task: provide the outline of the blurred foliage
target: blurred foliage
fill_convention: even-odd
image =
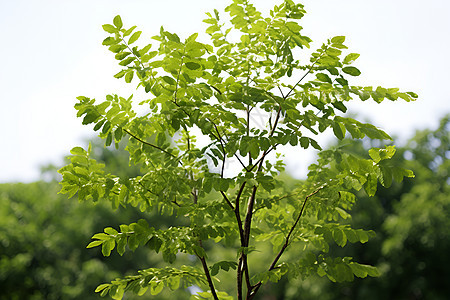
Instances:
[[[55,179],[48,182],[43,181],[27,184],[0,184],[0,299],[16,300],[29,299],[102,299],[94,291],[99,282],[111,281],[123,274],[131,274],[143,266],[158,266],[162,259],[149,253],[145,248],[138,249],[133,253],[126,253],[122,258],[116,253],[107,258],[97,249],[85,249],[93,232],[101,231],[104,227],[126,223],[140,219],[151,219],[162,227],[168,221],[161,217],[155,221],[154,216],[131,209],[115,211],[106,203],[78,203],[75,199],[68,200],[66,196],[58,195],[60,188],[56,180],[56,167],[49,166],[42,169],[45,177]],[[98,160],[108,161],[109,167],[115,167],[118,174],[124,171],[137,173],[138,169],[128,167],[128,158],[123,151],[115,151],[113,156],[111,150],[93,143]],[[171,299],[175,295],[160,294],[159,299]],[[131,295],[126,299],[146,299]],[[186,290],[178,293],[189,295]]]

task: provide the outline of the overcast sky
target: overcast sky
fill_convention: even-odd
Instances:
[[[106,36],[101,27],[104,23],[112,23],[113,16],[120,14],[126,28],[136,24],[143,33],[140,38],[144,40],[158,33],[160,25],[184,38],[194,32],[203,32],[207,25],[201,22],[205,12],[225,7],[230,1],[220,0],[167,0],[163,1],[137,0],[120,1],[112,0],[28,0],[0,1],[1,64],[0,73],[0,124],[2,132],[0,152],[0,182],[37,180],[40,166],[49,163],[61,164],[61,159],[73,146],[84,145],[85,138],[91,134],[91,128],[81,125],[81,119],[76,119],[74,107],[75,98],[80,95],[102,99],[109,93],[118,93],[124,97],[136,91],[112,77],[119,68],[113,56],[101,43]],[[419,94],[420,98],[416,103],[394,102],[384,102],[380,105],[367,102],[350,105],[351,109],[363,120],[369,119],[377,125],[403,141],[412,136],[415,130],[437,126],[439,118],[450,111],[448,86],[450,82],[450,62],[448,58],[450,29],[450,0],[419,0],[304,0],[303,4],[308,13],[300,23],[304,28],[303,34],[313,39],[313,47],[317,49],[328,37],[345,34],[350,51],[362,54],[355,65],[362,71],[360,83],[373,86],[396,87]],[[288,169],[293,171],[305,168],[305,163],[292,151],[286,154],[292,166]],[[276,1],[258,0],[253,2],[265,11]]]

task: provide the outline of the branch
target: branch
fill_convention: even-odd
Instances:
[[[240,203],[240,198],[246,185],[246,181],[244,181],[239,190],[235,200],[235,208],[234,210],[235,214],[238,224],[239,233],[240,233],[241,246],[243,246],[244,237],[245,237],[242,225],[242,222],[240,214],[240,208],[239,201]]]
[[[265,158],[271,151],[275,149],[278,144],[277,144],[273,146],[269,149],[265,151],[264,152],[263,154],[258,160],[249,170],[250,173],[258,164],[261,166],[262,164],[262,162]],[[259,167],[258,167],[259,170],[261,168]]]
[[[253,188],[247,207],[246,217],[245,219],[243,237],[244,235],[244,240],[241,247],[248,247],[249,243],[251,228],[251,223],[253,215],[253,209],[255,201],[256,195],[257,187],[256,184]],[[251,290],[251,286],[249,278],[249,272],[247,260],[247,255],[243,251],[239,259],[239,265],[243,267],[240,271],[241,275],[240,288],[242,287],[242,273],[245,273],[246,278],[247,290],[247,299]]]
[[[309,198],[316,194],[326,186],[326,184],[323,185],[313,192],[306,196],[298,216],[295,221],[286,237],[285,242],[275,258],[271,264],[268,271],[270,271],[274,269],[278,261],[282,255],[285,251],[289,244],[291,236],[295,229],[304,211],[306,205]],[[250,289],[249,288],[250,292],[248,294],[248,298],[249,300],[253,298],[262,284],[261,280]]]
[[[288,194],[287,194],[283,196],[276,198],[274,198],[271,200],[273,204],[274,203],[277,202],[283,199],[288,198],[299,194],[302,192],[296,192],[298,193]],[[255,209],[255,213],[258,209],[259,210],[265,207],[266,206],[261,206],[256,208]]]
[[[247,117],[247,131],[246,133],[247,137],[250,137],[250,116],[251,110],[249,105],[247,105],[246,113]],[[252,164],[251,150],[250,152],[249,150],[248,154],[249,166],[253,165]]]
[[[145,67],[140,58],[140,57],[137,56],[134,52],[129,46],[129,44],[123,39],[125,38],[121,38],[122,42],[125,44],[128,49],[139,62],[139,63],[144,70],[145,68]]]
[[[124,130],[125,132],[137,140],[146,145],[150,146],[163,152],[175,158],[178,158],[175,155],[153,144],[146,142],[133,134],[129,131],[125,129]],[[183,162],[179,161],[180,164],[183,164],[181,163]]]
[[[220,192],[224,198],[225,200],[232,210],[233,210],[235,209],[232,204],[229,200],[225,193],[222,191],[220,191]]]
[[[322,58],[323,55],[326,51],[328,47],[327,48],[323,50],[322,54],[318,57],[317,58],[309,68],[308,70],[300,79],[290,90],[286,95],[284,98],[286,100],[293,91],[296,87],[296,86],[300,84],[300,83],[312,70],[314,66],[320,58]]]
[[[222,141],[223,140],[217,127],[215,123],[213,123],[215,129],[218,135],[219,139],[219,141],[221,145],[223,156],[221,172],[221,178],[223,178],[224,169],[225,165],[226,156],[225,149],[224,145]]]
[[[238,160],[243,168],[248,172],[248,170],[244,163],[241,160],[237,154],[235,153],[234,155]],[[215,134],[214,134],[211,132],[209,133],[217,140],[221,143],[223,142],[223,140],[221,136],[220,137],[220,133],[218,138]],[[217,126],[212,120],[208,118],[208,122],[209,120],[214,126],[215,127]]]
[[[212,278],[210,274],[209,269],[207,265],[206,260],[204,256],[197,255],[197,256],[201,262],[202,266],[208,282],[209,287],[211,291],[212,295],[215,300],[219,300],[218,295],[217,297],[216,291],[214,285],[212,281]],[[202,241],[200,239],[199,242],[199,246],[203,249]]]
[[[240,234],[241,247],[244,247],[245,243],[245,236],[244,231],[242,226],[242,222],[240,214],[240,204],[239,204],[241,196],[246,185],[246,181],[244,181],[241,186],[236,196],[235,203],[235,209],[234,211],[238,225],[239,234]],[[242,284],[243,262],[243,258],[242,253],[240,257],[239,256],[239,261],[237,269],[237,292],[238,300],[242,300]]]

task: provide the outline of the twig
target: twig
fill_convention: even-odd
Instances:
[[[320,54],[317,58],[309,68],[308,70],[300,79],[290,90],[286,95],[286,96],[282,98],[287,99],[289,96],[293,91],[296,87],[296,86],[300,84],[300,83],[312,70],[314,66],[317,62],[323,56],[327,49],[324,49],[321,55]]]
[[[221,178],[223,178],[225,164],[226,158],[226,154],[224,145],[222,140],[223,140],[217,127],[215,123],[213,123],[215,129],[218,135],[220,144],[221,144],[222,152],[223,156],[222,163],[221,174]]]
[[[201,262],[204,272],[206,276],[209,287],[211,291],[212,295],[215,300],[219,300],[218,295],[217,297],[216,291],[214,285],[212,281],[212,278],[210,274],[209,269],[207,265],[206,260],[204,256],[197,255],[197,256]],[[200,239],[199,242],[199,246],[203,249],[202,241]]]
[[[147,142],[141,139],[135,135],[133,134],[129,131],[125,129],[124,130],[125,132],[137,140],[146,145],[150,146],[163,152],[175,158],[178,158],[175,155],[153,144]],[[183,162],[179,161],[180,164],[183,164],[181,163]]]
[[[220,192],[224,198],[225,200],[232,210],[233,210],[235,209],[233,205],[229,200],[225,193],[222,191],[220,191]]]
[[[275,258],[274,259],[269,268],[269,271],[274,270],[277,263],[280,258],[288,246],[290,241],[291,236],[295,229],[304,211],[306,205],[309,198],[316,194],[326,186],[326,184],[323,185],[313,192],[306,196],[298,216],[296,219],[289,232],[285,239],[285,242]],[[250,291],[249,291],[247,299],[252,299],[262,284],[261,280],[258,283],[251,287]]]

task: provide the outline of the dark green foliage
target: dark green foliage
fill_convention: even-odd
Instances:
[[[25,184],[0,184],[0,299],[101,299],[100,295],[93,293],[99,282],[110,281],[123,274],[128,274],[145,265],[156,266],[160,264],[159,258],[151,257],[146,249],[138,249],[131,255],[120,256],[114,252],[107,260],[97,251],[84,249],[92,232],[100,231],[109,224],[122,224],[134,219],[149,218],[156,219],[160,228],[169,222],[167,218],[141,214],[137,209],[120,209],[114,212],[107,203],[86,203],[80,204],[61,195],[57,195],[58,184],[54,181]],[[110,150],[94,143],[93,150],[95,157],[107,163],[111,170],[118,173],[136,175],[138,170],[128,167],[128,158]],[[49,167],[45,172],[52,177],[56,177],[56,170]],[[181,299],[182,295],[189,297],[188,291],[181,291],[175,296]],[[158,299],[173,299],[174,295],[160,295]],[[128,299],[134,299],[133,295],[129,295]]]
[[[58,185],[54,182],[38,182],[30,184],[1,184],[0,189],[0,277],[1,299],[98,299],[93,293],[98,281],[111,280],[121,274],[127,273],[143,263],[149,264],[151,260],[144,251],[135,252],[135,257],[127,256],[118,261],[116,256],[107,262],[97,251],[86,251],[83,246],[88,241],[87,236],[92,232],[100,229],[110,222],[123,222],[130,218],[136,217],[136,213],[122,211],[121,215],[113,214],[111,209],[102,205],[95,206],[86,204],[80,205],[73,201],[68,201],[66,197],[57,195]]]

